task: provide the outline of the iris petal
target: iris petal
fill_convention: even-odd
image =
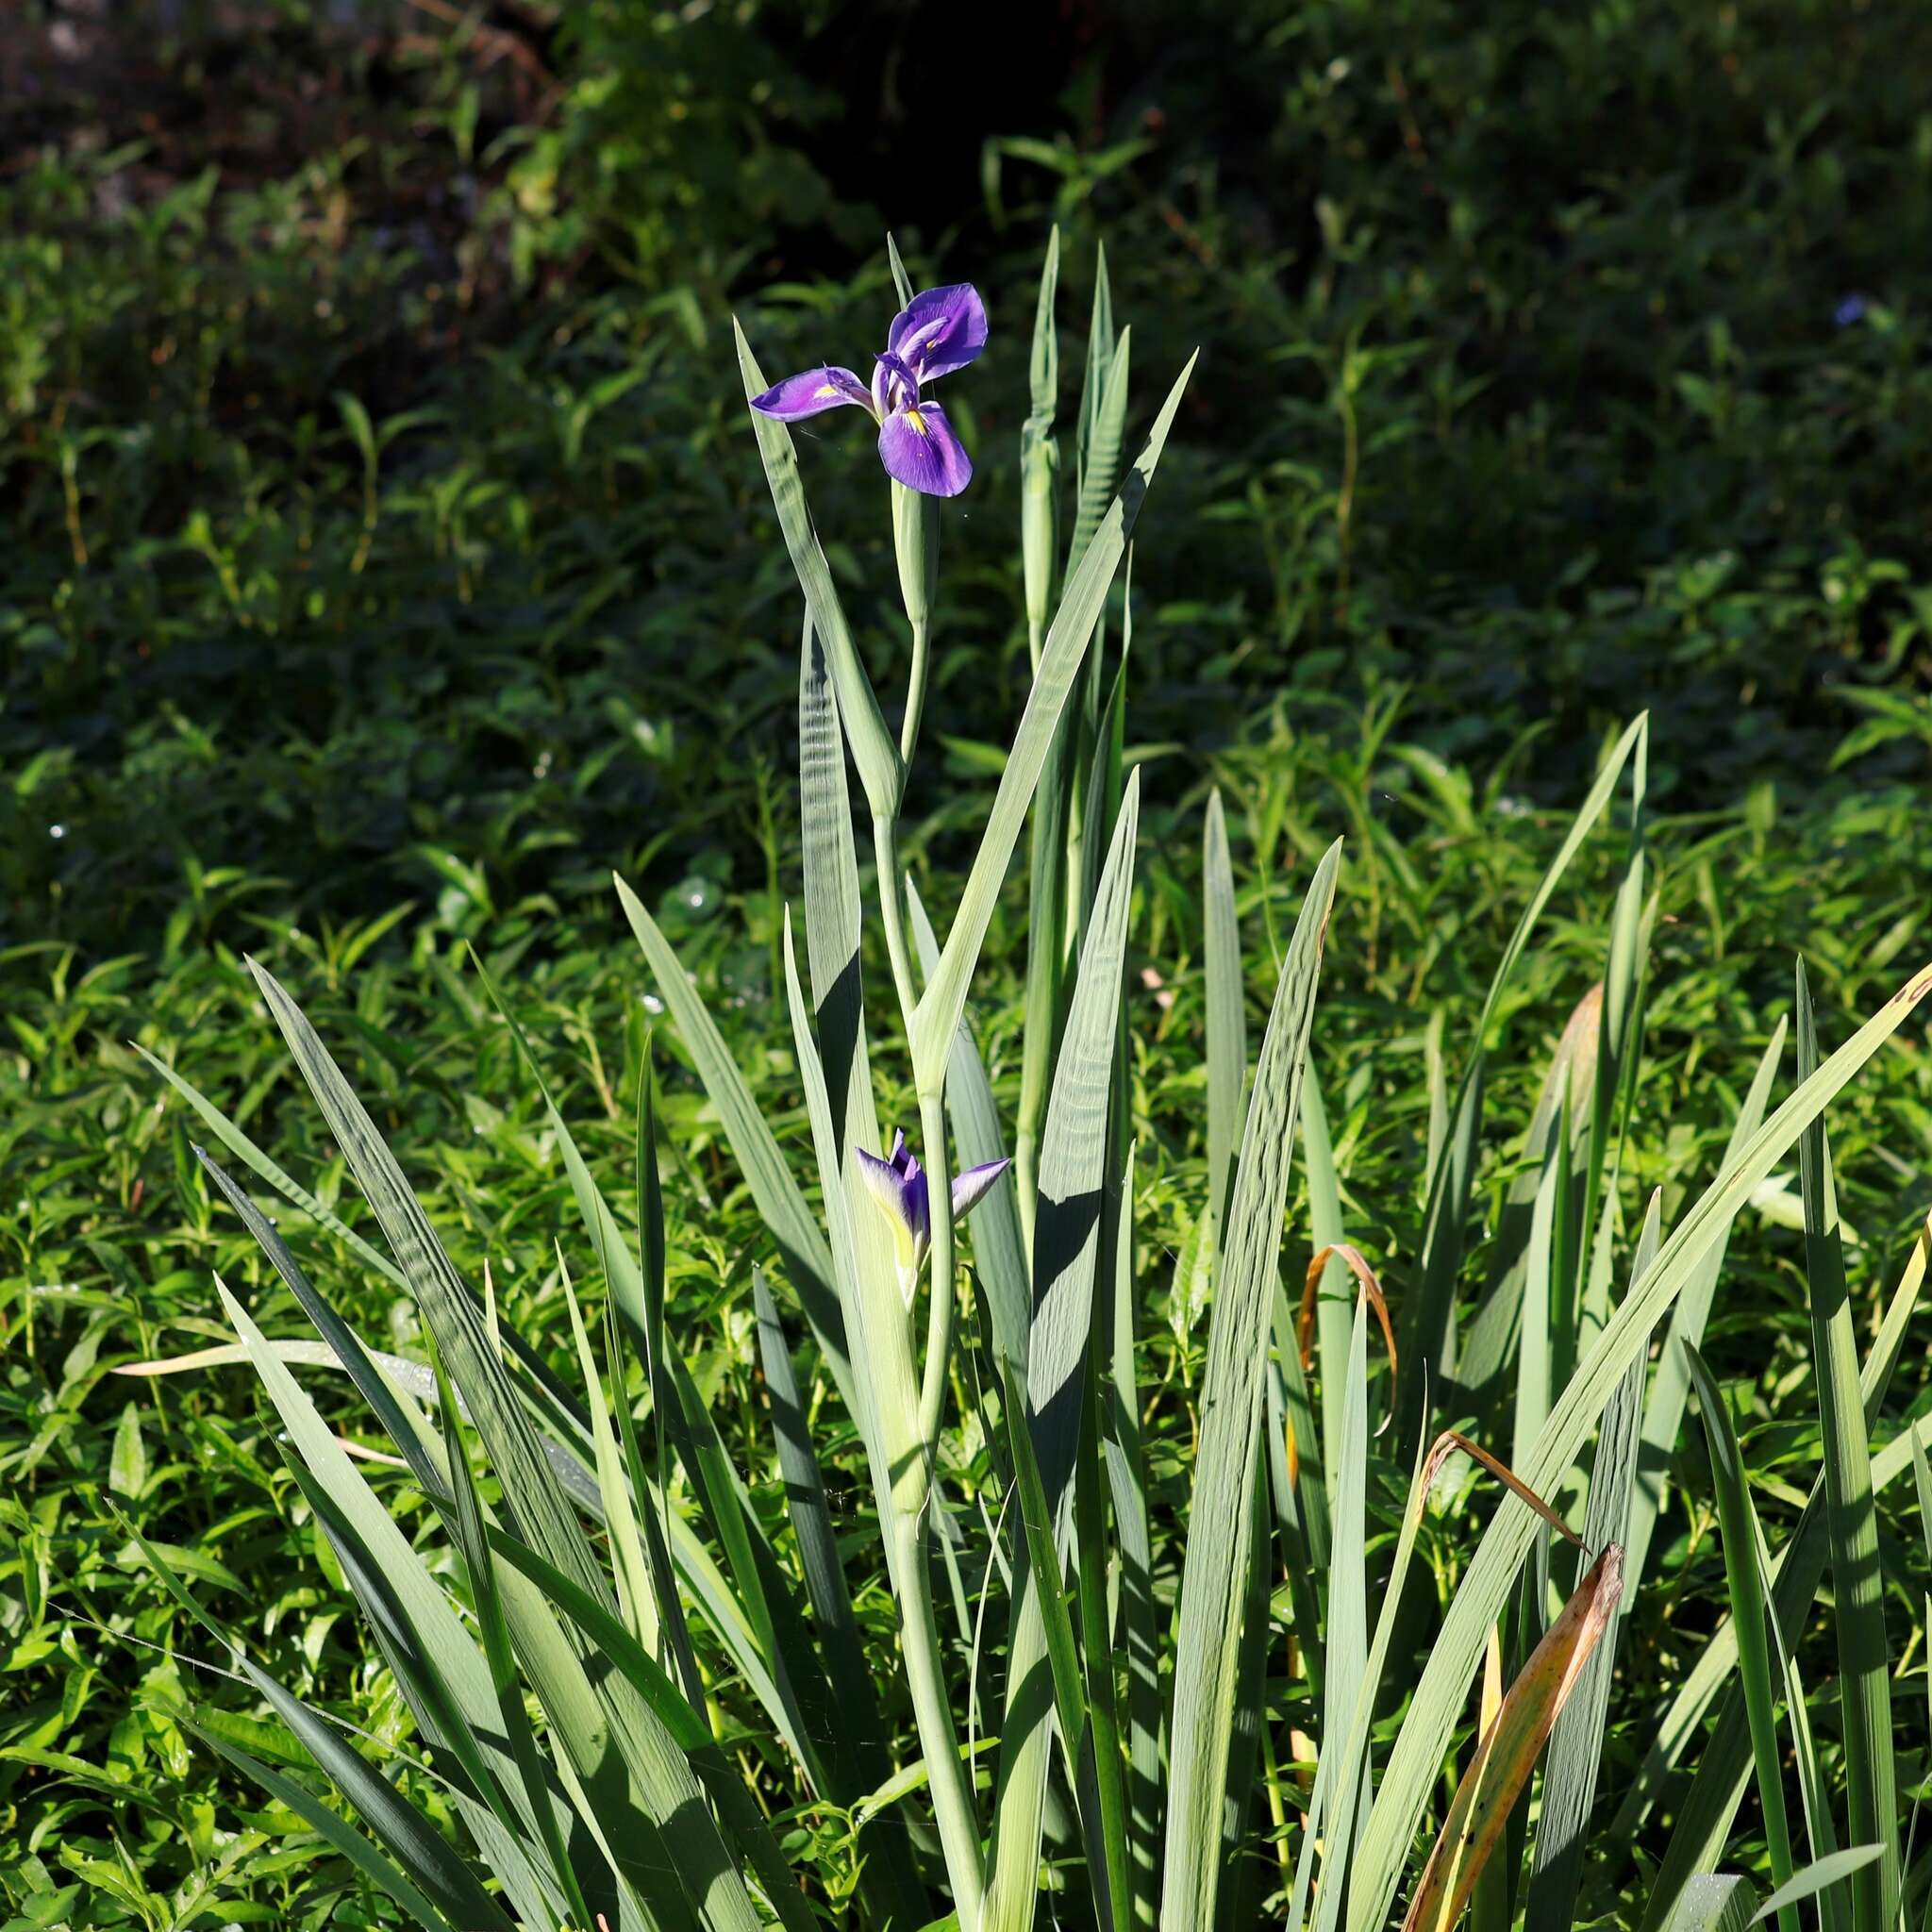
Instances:
[[[926,400],[890,415],[879,430],[879,457],[890,476],[911,490],[941,497],[955,496],[966,488],[973,475],[972,462],[941,406]]]
[[[888,349],[903,358],[924,382],[957,371],[975,359],[987,343],[988,323],[984,306],[976,290],[970,284],[949,285],[922,291],[895,317],[889,332]]]
[[[855,1149],[868,1191],[905,1236],[912,1257],[922,1257],[931,1235],[927,1179],[918,1161],[904,1151],[902,1141],[892,1159],[887,1161],[861,1148]]]
[[[974,1208],[1011,1164],[1010,1158],[1003,1158],[966,1171],[953,1179],[951,1194],[953,1214],[956,1221],[961,1220]]]
[[[827,365],[791,376],[751,399],[750,407],[780,421],[791,421],[812,416],[828,409],[849,405],[872,408],[867,390],[853,372],[844,368]]]

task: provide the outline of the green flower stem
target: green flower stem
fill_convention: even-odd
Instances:
[[[912,1512],[893,1507],[892,1559],[906,1671],[945,1863],[961,1932],[977,1932],[983,1897],[982,1848],[970,1774],[961,1757],[943,1668],[926,1545],[926,1507]],[[921,1098],[921,1155],[928,1178],[932,1267],[927,1341],[917,1422],[919,1451],[926,1460],[928,1495],[953,1330],[953,1229],[942,1091]],[[918,1003],[908,941],[908,912],[904,875],[897,858],[897,824],[881,816],[873,822],[880,901],[891,968],[908,1041]]]
[[[906,1671],[959,1932],[978,1932],[984,1895],[983,1858],[970,1776],[959,1749],[951,1705],[941,1664],[941,1639],[934,1608],[925,1539],[925,1511],[911,1517],[899,1516],[893,1526]]]
[[[933,608],[936,594],[939,546],[937,499],[892,482],[891,489],[894,545],[903,601],[912,635],[912,658],[900,743],[902,767],[909,767],[923,715],[928,676]]]
[[[908,698],[901,732],[901,757],[906,765],[909,766],[920,730],[926,689],[931,625],[928,621],[914,625],[912,644],[913,654]]]

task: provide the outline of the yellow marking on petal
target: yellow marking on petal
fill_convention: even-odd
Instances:
[[[930,433],[920,412],[916,409],[908,409],[903,412],[905,422],[917,433],[924,437]]]
[[[835,396],[841,393],[836,384],[827,383],[818,388],[813,393],[813,399],[817,399]]]

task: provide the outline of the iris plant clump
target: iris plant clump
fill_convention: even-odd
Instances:
[[[966,487],[973,468],[929,387],[987,346],[986,308],[970,286],[908,289],[869,380],[832,364],[769,385],[738,337],[749,421],[799,587],[800,888],[781,937],[792,1076],[755,1091],[658,924],[621,879],[619,898],[765,1230],[732,1288],[752,1314],[770,1414],[720,1427],[674,1341],[653,1072],[639,1080],[635,1200],[608,1201],[545,1087],[541,1103],[582,1224],[557,1251],[577,1388],[462,1273],[316,1030],[269,973],[255,978],[387,1243],[377,1249],[171,1071],[234,1158],[415,1302],[427,1359],[372,1353],[238,1179],[202,1157],[439,1517],[449,1557],[405,1537],[275,1344],[225,1287],[221,1302],[285,1427],[297,1476],[413,1714],[423,1755],[402,1780],[235,1648],[241,1668],[341,1801],[212,1728],[204,1735],[430,1932],[816,1928],[1381,1931],[1399,1907],[1411,1926],[1563,1926],[1614,1910],[1656,1926],[1741,1923],[1748,1881],[1708,1879],[1755,1765],[1785,1932],[1810,1893],[1829,1932],[1892,1932],[1907,1890],[1901,1856],[1874,1491],[1924,1455],[1916,1428],[1874,1453],[1868,1436],[1924,1274],[1923,1241],[1859,1363],[1823,1110],[1932,991],[1923,971],[1828,1057],[1797,983],[1797,1084],[1774,1109],[1783,1029],[1753,1068],[1716,1048],[1743,1098],[1718,1170],[1669,1228],[1621,1182],[1641,1077],[1654,886],[1645,843],[1646,721],[1616,741],[1506,950],[1455,1084],[1436,1090],[1416,1253],[1370,1254],[1321,1097],[1315,1020],[1342,850],[1306,836],[1306,890],[1253,1064],[1229,821],[1216,793],[1205,823],[1203,1134],[1187,1147],[1151,1141],[1134,1109],[1130,944],[1142,787],[1125,739],[1132,618],[1122,568],[1191,374],[1183,368],[1124,470],[1130,351],[1100,272],[1069,465],[1059,458],[1056,241],[1031,335],[1021,545],[1032,686],[956,904],[924,906],[899,858],[939,605],[936,503]],[[1825,1469],[1772,1564],[1724,1402],[1698,1355],[1734,1216],[1797,1147]],[[1733,1603],[1640,1766],[1622,1768],[1607,1850],[1597,1804],[1621,1601],[1642,1581],[1673,1461],[1695,1390]],[[1621,792],[1629,820],[1602,975],[1557,1038],[1528,1135],[1480,1195],[1487,1063],[1539,916]],[[901,727],[890,728],[808,510],[788,423],[848,404],[877,422],[909,642]],[[984,941],[1025,835],[1025,1021],[1015,1067],[989,1067],[968,1007]],[[1836,1582],[1840,1756],[1821,1757],[1785,1644],[1830,1569]],[[1184,1409],[1141,1385],[1135,1336],[1159,1306],[1208,1338]],[[1192,1232],[1176,1258],[1137,1244],[1137,1202],[1155,1175],[1190,1198]],[[1675,1820],[1663,1862],[1632,1895],[1615,1853],[1661,1807]],[[910,1077],[918,1140],[880,1134],[880,1065]],[[1799,1769],[1811,1861],[1800,1870],[1782,1802],[1787,1752]],[[1731,1702],[1678,1785],[1679,1759],[1720,1692]],[[771,1483],[735,1446],[769,1420]],[[601,1291],[602,1328],[583,1319],[573,1279]],[[801,1096],[816,1190],[799,1174]]]

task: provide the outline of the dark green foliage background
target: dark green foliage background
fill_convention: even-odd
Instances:
[[[981,475],[944,516],[945,607],[915,863],[939,907],[1025,688],[1013,458],[1028,320],[1048,225],[1066,248],[1067,360],[1097,243],[1133,332],[1137,394],[1202,358],[1135,560],[1131,737],[1147,758],[1136,1114],[1152,1174],[1141,1234],[1158,1282],[1199,1199],[1197,837],[1207,783],[1227,788],[1258,1000],[1310,854],[1352,835],[1338,946],[1316,1033],[1348,1189],[1370,1252],[1414,1252],[1426,1029],[1471,1018],[1493,960],[1612,724],[1648,706],[1663,815],[1657,1006],[1629,1188],[1666,1187],[1665,1219],[1702,1183],[1802,948],[1828,1034],[1931,951],[1932,15],[1827,2],[29,8],[0,58],[0,1925],[320,1923],[382,1916],[173,1723],[185,1695],[254,1710],[234,1684],[191,1681],[163,1647],[197,1650],[106,1507],[115,1489],[290,1682],[379,1738],[404,1733],[395,1689],[360,1637],[243,1372],[132,1385],[112,1365],[219,1340],[208,1269],[295,1331],[191,1165],[189,1120],[125,1043],[173,1061],[332,1202],[344,1179],[238,970],[264,955],[339,1043],[466,1268],[490,1258],[512,1315],[556,1344],[564,1181],[501,1029],[486,1022],[463,947],[475,941],[543,1042],[552,1074],[622,1195],[641,1040],[650,1015],[607,876],[614,865],[656,907],[774,1108],[791,1095],[772,950],[784,893],[797,890],[790,798],[798,599],[745,435],[727,317],[774,373],[828,357],[862,367],[893,307],[881,230],[928,280],[971,278],[993,316],[992,345],[948,401]],[[674,1311],[751,1469],[763,1469],[744,1270],[757,1224],[693,1086],[674,1068]],[[1932,1091],[1922,1033],[1834,1117],[1861,1315],[1924,1211]],[[1708,1352],[1757,1393],[1760,1474],[1814,1446],[1796,1240],[1761,1221],[1740,1235]],[[814,510],[884,690],[901,649],[881,480],[862,425],[838,414],[802,441]],[[1559,901],[1518,1008],[1494,1106],[1526,1113],[1541,1054],[1595,970],[1612,858]],[[1665,1520],[1666,1584],[1632,1621],[1626,1711],[1667,1693],[1723,1582],[1700,1517]],[[311,1240],[318,1277],[379,1343],[414,1346],[413,1318]],[[998,1072],[1018,1024],[1018,880],[978,1006]],[[1151,1318],[1149,1379],[1185,1389],[1200,1341]],[[1911,1524],[1895,1550],[1898,1617],[1915,1616]]]

